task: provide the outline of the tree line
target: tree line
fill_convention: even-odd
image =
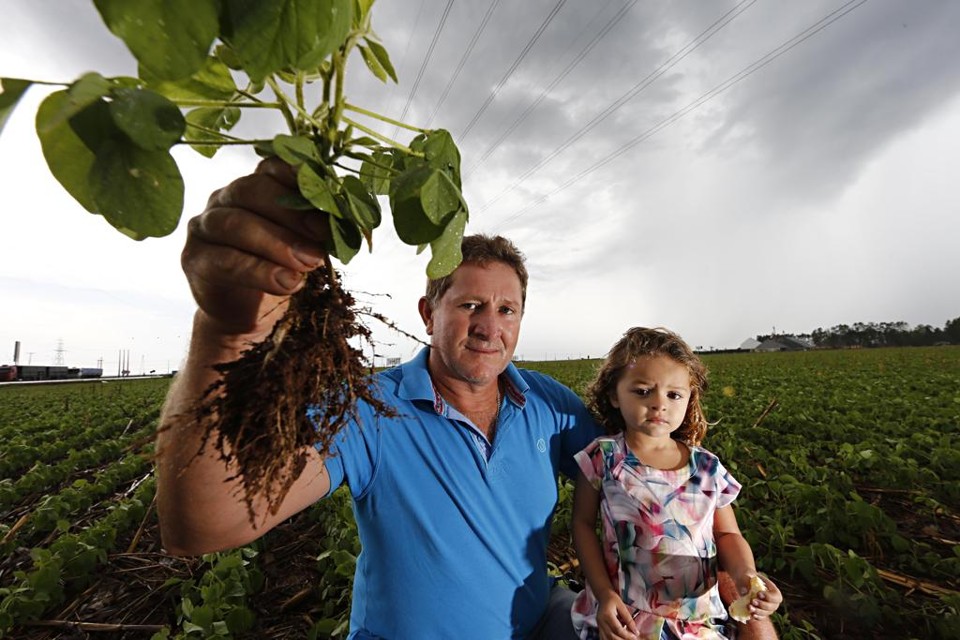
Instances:
[[[818,328],[811,333],[797,336],[808,341],[821,348],[928,346],[940,344],[960,344],[960,317],[947,321],[942,328],[924,324],[911,327],[908,323],[900,321],[894,322],[840,324],[828,329]],[[779,337],[775,335],[759,335],[755,338],[761,342]]]

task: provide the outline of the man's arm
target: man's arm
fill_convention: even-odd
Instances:
[[[238,179],[212,195],[203,214],[191,220],[181,263],[198,306],[188,354],[167,396],[157,440],[158,508],[163,545],[172,554],[196,554],[229,548],[248,543],[326,494],[330,484],[320,455],[313,449],[306,450],[308,464],[275,514],[268,513],[263,500],[254,499],[255,520],[251,524],[239,482],[231,480],[237,469],[224,465],[211,445],[199,456],[203,428],[191,417],[198,401],[218,376],[212,365],[237,359],[243,350],[265,338],[286,309],[290,295],[302,287],[306,273],[324,263],[322,243],[327,231],[325,219],[314,211],[297,211],[283,208],[279,199],[296,187],[295,176],[287,165],[274,158],[261,163],[255,174]]]

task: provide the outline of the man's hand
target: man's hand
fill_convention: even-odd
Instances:
[[[253,506],[258,521],[251,522],[234,466],[226,466],[212,446],[197,455],[205,441],[203,430],[196,426],[195,408],[212,384],[222,379],[213,365],[236,360],[251,343],[263,341],[287,309],[290,295],[301,289],[306,273],[324,264],[324,242],[329,235],[328,216],[317,211],[286,208],[283,198],[296,194],[295,170],[277,158],[262,161],[254,174],[238,179],[212,195],[204,212],[190,221],[181,263],[198,306],[188,355],[168,393],[157,438],[158,511],[163,543],[170,554],[192,555],[242,546],[327,494],[330,480],[318,451],[306,448],[307,465],[287,494],[279,511],[271,515],[265,499],[258,499]]]
[[[212,194],[203,213],[190,220],[181,262],[207,330],[225,337],[235,336],[246,342],[262,339],[285,311],[289,297],[303,286],[305,274],[323,264],[326,257],[323,244],[329,237],[328,216],[315,210],[298,210],[285,207],[282,199],[296,193],[296,176],[293,168],[276,158],[261,161],[254,174],[240,178]]]

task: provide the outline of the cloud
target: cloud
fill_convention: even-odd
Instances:
[[[925,2],[820,0],[783,6],[773,3],[637,3],[622,1],[564,3],[460,144],[472,231],[498,232],[512,237],[527,255],[531,274],[530,308],[519,347],[529,355],[600,354],[630,325],[668,325],[701,346],[736,346],[747,336],[777,328],[799,332],[844,322],[901,320],[939,325],[960,313],[955,277],[960,265],[950,241],[960,235],[957,194],[946,168],[954,165],[952,143],[960,134],[960,41],[954,36],[960,5],[946,0]],[[143,291],[145,314],[161,316],[149,298],[187,309],[192,305],[178,263],[184,228],[166,239],[135,244],[76,207],[46,172],[31,126],[41,89],[16,110],[0,140],[0,183],[9,212],[0,222],[8,262],[0,271],[4,295],[16,277],[55,287],[39,309],[57,298],[71,299],[70,290]],[[89,69],[129,75],[136,67],[118,39],[109,34],[89,2],[66,11],[54,0],[10,1],[0,32],[0,75],[70,79]],[[472,120],[558,2],[533,0],[522,3],[501,2],[432,123],[458,134]],[[394,117],[402,111],[448,2],[425,0],[421,3],[378,2],[372,19],[401,76],[399,86],[376,81],[357,58],[351,62],[347,92],[350,101]],[[369,302],[412,334],[421,331],[416,309],[428,257],[400,244],[387,221],[377,233],[374,255],[360,254],[346,269],[348,286],[371,293]],[[405,118],[422,125],[433,113],[490,3],[454,3]],[[200,212],[210,191],[253,169],[257,159],[248,151],[225,150],[212,161],[177,152],[187,183],[185,218]],[[848,14],[694,109],[697,99],[831,13],[853,8]],[[282,121],[247,112],[236,131],[255,138],[274,134]],[[410,355],[418,346],[385,328],[374,329],[387,355]],[[531,110],[545,89],[608,24],[610,28],[583,59]],[[693,50],[684,48],[704,33],[714,34]],[[10,326],[17,334],[31,328],[29,323]],[[520,126],[507,130],[529,109]],[[132,331],[114,324],[116,335]],[[393,126],[376,125],[390,136]]]

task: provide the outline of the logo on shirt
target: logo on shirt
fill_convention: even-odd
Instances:
[[[547,450],[545,439],[541,438],[537,440],[536,446],[538,450],[542,453],[546,452],[546,448]]]

